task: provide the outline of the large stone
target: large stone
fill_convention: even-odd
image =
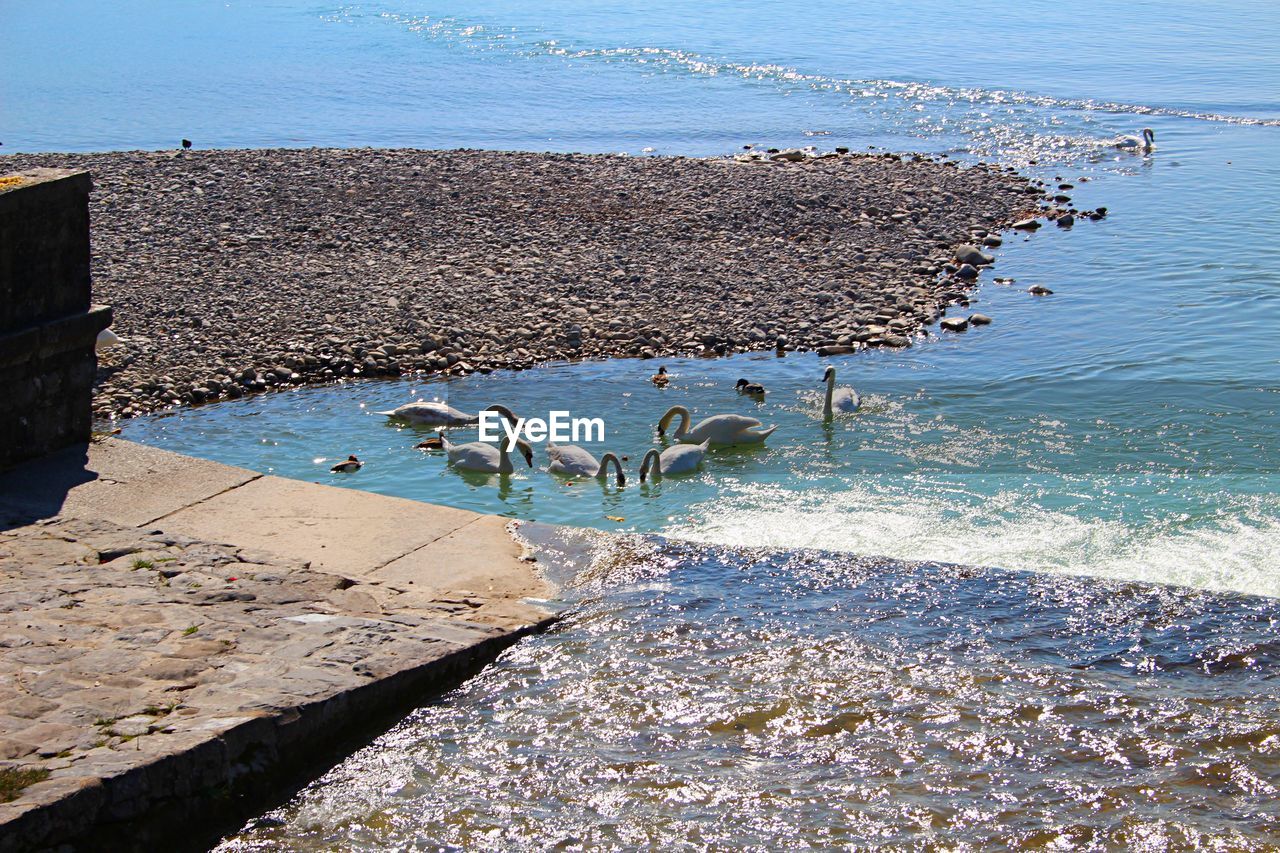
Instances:
[[[88,174],[69,170],[37,169],[0,179],[0,390],[0,469],[78,442],[89,440],[92,416],[92,385],[96,368],[95,343],[98,333],[112,321],[110,309],[91,307],[88,198],[91,186]]]
[[[968,264],[974,266],[980,266],[989,265],[995,262],[994,256],[983,252],[971,245],[967,244],[962,244],[957,249],[955,253],[956,260],[963,264]]]

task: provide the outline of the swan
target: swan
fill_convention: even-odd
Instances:
[[[511,474],[514,470],[509,453],[511,443],[509,439],[503,439],[497,447],[480,441],[457,445],[449,441],[447,437],[440,434],[441,446],[447,455],[449,464],[461,469],[486,473]],[[514,443],[526,460],[527,466],[532,467],[532,449],[528,443],[518,438]]]
[[[836,371],[834,366],[828,366],[825,371],[823,380],[827,386],[825,396],[823,412],[824,419],[831,419],[836,412],[844,414],[856,412],[860,405],[860,398],[856,391],[849,387],[835,388],[835,381]]]
[[[656,386],[660,387],[664,387],[669,383],[670,379],[665,366],[660,366],[655,374],[650,377],[650,381]]]
[[[377,414],[423,426],[459,426],[477,424],[480,416],[466,413],[442,402],[430,401],[416,401],[399,406],[395,410],[375,412]]]
[[[765,386],[758,383],[752,383],[744,378],[740,378],[735,387],[738,392],[745,395],[763,397],[766,392]]]
[[[776,430],[776,425],[761,429],[761,421],[750,417],[733,414],[716,415],[702,420],[693,429],[689,429],[691,420],[689,410],[683,406],[674,406],[664,414],[658,425],[658,435],[664,435],[673,418],[679,414],[681,422],[672,436],[676,441],[686,444],[697,444],[709,439],[712,444],[720,445],[751,444],[761,443]]]
[[[365,464],[354,455],[349,455],[347,459],[334,465],[330,468],[331,473],[353,473],[359,470]]]
[[[619,457],[611,452],[605,453],[598,462],[589,451],[576,445],[556,445],[549,442],[545,448],[551,460],[548,470],[552,473],[575,476],[594,477],[603,480],[608,474],[608,468],[610,461],[614,464],[616,471],[616,483],[619,487],[625,484],[625,478]]]
[[[1114,144],[1115,148],[1127,151],[1135,151],[1150,152],[1156,149],[1154,141],[1155,137],[1154,130],[1145,127],[1141,132],[1141,137],[1130,135],[1120,137]]]
[[[673,446],[660,451],[655,448],[648,451],[643,459],[640,471],[640,481],[645,483],[652,463],[654,476],[659,477],[667,475],[691,472],[700,466],[710,445],[710,439],[706,439],[699,444],[682,444]]]

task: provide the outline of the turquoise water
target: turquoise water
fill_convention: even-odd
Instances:
[[[1280,594],[1276,544],[1280,539],[1280,475],[1271,461],[1280,455],[1280,394],[1255,384],[1236,381],[1065,379],[1027,371],[1015,379],[984,376],[969,349],[1000,348],[996,326],[966,334],[908,350],[823,360],[811,355],[749,355],[717,360],[668,360],[673,384],[658,390],[647,381],[655,363],[629,360],[557,366],[443,382],[370,382],[295,391],[123,423],[128,438],[277,474],[534,520],[630,531],[654,531],[721,544],[820,547],[872,554],[1172,582],[1273,595]],[[559,408],[606,421],[606,441],[585,446],[626,456],[627,485],[578,478],[571,484],[545,471],[549,460],[539,446],[532,470],[521,465],[512,477],[463,473],[445,464],[444,454],[413,449],[430,431],[395,425],[375,413],[419,396],[473,411],[498,401],[531,418]],[[714,450],[698,474],[641,484],[637,472],[663,410],[684,403],[697,415],[743,412],[780,427],[763,447]],[[863,410],[825,427],[820,418],[822,369],[833,362],[863,395]],[[737,395],[732,386],[741,375],[763,382],[771,390],[763,404]],[[331,475],[328,467],[353,452],[367,463],[356,476]],[[454,440],[475,440],[475,429],[459,429]]]
[[[724,156],[746,144],[879,146],[1004,163],[1067,184],[1078,207],[1108,206],[1107,220],[1006,238],[993,274],[1018,280],[1005,287],[985,276],[972,305],[996,323],[910,348],[831,360],[866,399],[862,412],[827,429],[814,416],[824,361],[804,355],[665,362],[677,378],[661,392],[645,382],[656,362],[563,365],[442,382],[371,382],[296,391],[125,422],[125,437],[280,474],[544,521],[701,540],[697,547],[652,541],[569,595],[575,605],[553,633],[523,643],[470,684],[416,715],[228,846],[264,848],[462,845],[469,848],[678,845],[764,849],[788,845],[1053,845],[1064,848],[1260,847],[1277,836],[1274,685],[1280,567],[1280,208],[1280,5],[1262,2],[1025,3],[963,8],[932,0],[889,3],[471,3],[396,2],[336,5],[291,2],[6,4],[0,11],[0,151],[170,147],[186,136],[202,147],[340,145],[508,148]],[[558,408],[607,420],[607,448],[627,455],[632,476],[665,406],[684,402],[698,415],[749,411],[780,428],[762,450],[717,451],[697,476],[645,485],[564,484],[538,467],[506,479],[463,477],[374,412],[416,398],[442,398],[465,410],[501,401],[530,417]],[[1153,127],[1159,148],[1146,158],[1114,152],[1110,139]],[[1031,570],[970,575],[898,560],[933,560]],[[329,476],[332,461],[354,451],[369,463],[354,477]],[[740,375],[771,389],[762,405],[731,391]],[[1039,300],[1024,292],[1034,282],[1055,292]]]

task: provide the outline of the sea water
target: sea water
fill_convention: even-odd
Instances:
[[[639,535],[634,553],[565,594],[575,604],[553,632],[521,643],[466,686],[421,711],[230,843],[236,847],[537,846],[1029,845],[1071,847],[1259,846],[1277,837],[1276,596],[1280,595],[1280,249],[1273,236],[1280,227],[1280,5],[1260,2],[1025,3],[966,7],[928,0],[887,3],[431,3],[9,3],[0,12],[0,151],[173,147],[184,136],[202,147],[341,145],[508,148],[722,156],[747,144],[875,147],[1005,163],[1072,189],[1075,204],[1110,208],[1105,221],[1006,237],[992,278],[986,274],[971,306],[996,322],[958,335],[935,333],[910,349],[820,360],[808,354],[662,361],[676,377],[666,390],[646,382],[657,363],[621,360],[449,380],[365,382],[277,394],[130,421],[124,437],[274,473],[548,522],[599,527]],[[544,453],[510,479],[463,475],[414,445],[427,435],[374,414],[413,399],[443,399],[467,411],[501,401],[529,418],[557,409],[606,419],[607,439],[589,448],[628,456],[626,486],[548,475]],[[664,409],[680,403],[699,416],[740,411],[779,427],[763,448],[715,451],[697,475],[640,484],[634,473]],[[863,394],[863,410],[826,426],[817,415],[826,364]],[[1113,150],[1111,140],[1145,127],[1156,131],[1158,149],[1146,158]],[[356,476],[335,477],[327,467],[350,452],[368,461]],[[741,376],[768,386],[761,404],[731,390]],[[1001,567],[958,571],[939,562]]]

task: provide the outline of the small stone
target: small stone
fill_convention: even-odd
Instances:
[[[992,318],[984,314],[976,313],[969,316],[968,320],[970,324],[974,326],[987,325],[992,324]]]
[[[969,322],[968,318],[954,317],[941,319],[939,326],[945,330],[955,332],[963,332],[968,328]]]
[[[1027,292],[1033,295],[1042,296],[1052,295],[1053,291],[1045,286],[1036,284],[1029,287]]]

